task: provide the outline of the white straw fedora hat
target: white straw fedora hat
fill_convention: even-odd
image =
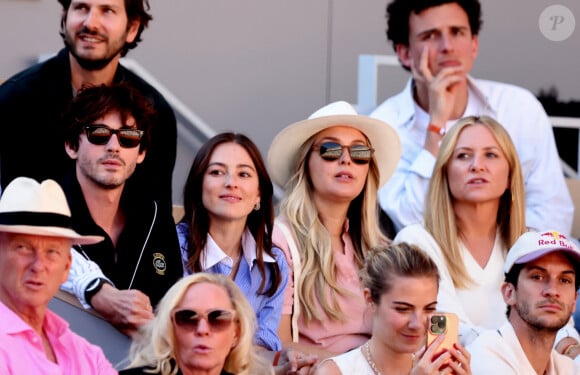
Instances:
[[[33,179],[25,177],[17,177],[5,189],[0,199],[0,232],[6,232],[67,238],[71,239],[73,244],[93,244],[103,240],[103,236],[83,236],[75,232],[72,227],[71,213],[64,192],[58,183],[49,179],[39,183]]]
[[[308,119],[297,122],[286,127],[276,135],[270,146],[267,157],[268,168],[272,180],[280,186],[284,187],[294,172],[298,150],[302,144],[315,134],[325,129],[335,126],[346,126],[354,128],[360,131],[369,139],[371,146],[375,151],[374,155],[380,174],[379,187],[383,186],[392,175],[399,160],[402,152],[399,137],[395,130],[388,124],[380,120],[357,114],[353,106],[344,101],[336,101],[321,108],[308,117]]]

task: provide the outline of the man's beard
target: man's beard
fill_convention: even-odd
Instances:
[[[517,312],[521,319],[537,332],[554,333],[556,332],[567,324],[571,316],[564,317],[559,320],[552,322],[548,324],[544,319],[534,316],[530,311],[530,304],[524,301],[520,301],[513,307]],[[567,306],[561,306],[565,308]]]
[[[71,54],[82,68],[88,71],[96,71],[100,70],[104,68],[118,55],[122,52],[124,45],[121,45],[118,49],[111,53],[100,59],[88,59],[78,55],[74,44],[71,38],[68,33],[65,33],[64,44],[68,49]],[[83,30],[84,33],[89,34],[91,33],[86,30]]]
[[[114,159],[129,169],[132,168],[132,170],[128,170],[128,176],[131,176],[135,170],[135,166],[127,166],[126,162],[116,154],[107,154],[107,155],[98,159],[96,163],[92,163],[89,158],[82,156],[76,159],[77,168],[80,168],[80,173],[84,176],[86,180],[90,180],[94,185],[99,187],[102,190],[113,190],[123,185],[127,180],[122,177],[113,177],[106,175],[99,174],[98,168],[95,164],[101,164],[102,161],[108,159]]]

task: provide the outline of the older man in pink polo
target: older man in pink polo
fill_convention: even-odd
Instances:
[[[70,249],[73,244],[88,244],[102,241],[102,236],[82,236],[71,229],[70,211],[63,191],[55,181],[49,180],[39,183],[29,178],[20,177],[13,180],[6,188],[0,200],[0,321],[0,374],[61,374],[65,375],[92,374],[118,374],[105,357],[102,350],[71,331],[65,321],[47,308],[48,304],[67,277],[71,263]]]

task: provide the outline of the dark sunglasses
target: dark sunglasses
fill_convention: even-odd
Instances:
[[[203,314],[187,309],[174,312],[174,321],[177,326],[192,331],[197,330],[200,320],[203,319],[207,322],[210,328],[214,331],[222,331],[230,327],[235,315],[235,311],[231,310],[219,309],[210,310]]]
[[[143,130],[125,128],[117,129],[112,129],[106,125],[102,124],[92,124],[84,127],[88,141],[95,145],[104,145],[108,143],[114,133],[116,134],[120,145],[125,148],[133,148],[139,145],[144,132]]]
[[[321,144],[313,147],[313,149],[318,149],[321,157],[325,160],[330,161],[334,161],[340,158],[344,149],[348,150],[350,157],[355,164],[368,164],[372,157],[374,151],[375,150],[365,145],[350,145],[352,146],[343,145],[333,142],[325,142]]]

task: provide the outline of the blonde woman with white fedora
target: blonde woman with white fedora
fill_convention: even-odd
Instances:
[[[381,121],[357,114],[351,104],[342,101],[332,103],[318,110],[307,119],[288,126],[275,137],[268,152],[268,166],[273,181],[287,190],[281,202],[272,241],[284,251],[291,269],[291,274],[286,291],[281,321],[278,333],[285,346],[318,355],[320,359],[357,347],[369,339],[371,331],[371,314],[367,312],[358,277],[367,249],[390,241],[381,231],[378,217],[377,190],[387,182],[399,161],[401,148],[397,134],[389,125]]]

